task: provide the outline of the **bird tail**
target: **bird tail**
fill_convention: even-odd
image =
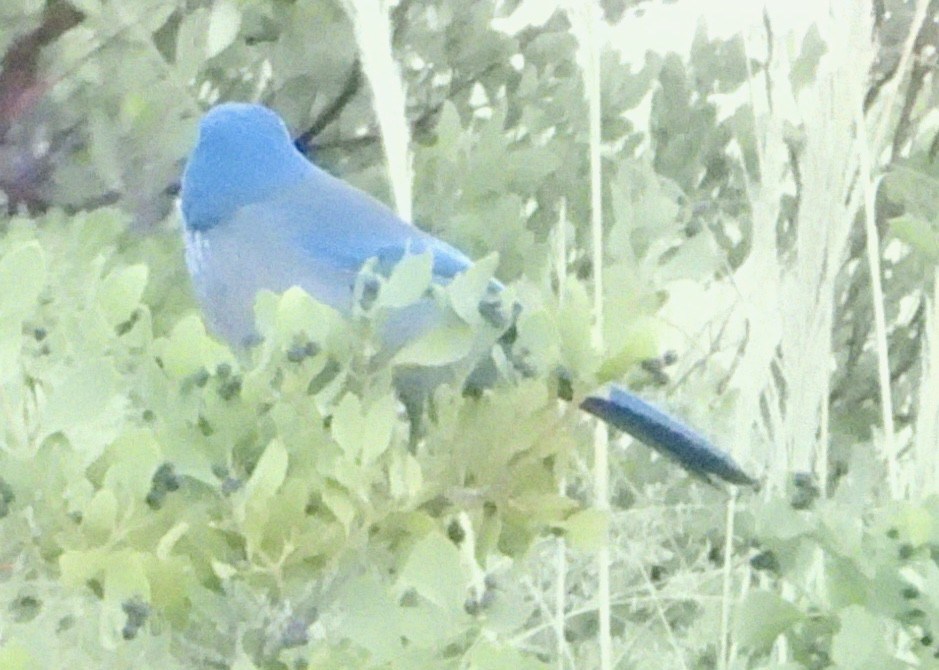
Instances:
[[[581,408],[616,428],[625,432],[663,454],[677,461],[691,473],[710,481],[710,475],[716,476],[732,484],[756,486],[758,482],[751,477],[725,452],[719,449],[703,436],[669,415],[620,386],[611,385],[606,396],[593,394],[582,401]]]

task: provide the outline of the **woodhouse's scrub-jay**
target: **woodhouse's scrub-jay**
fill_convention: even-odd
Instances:
[[[253,304],[259,289],[281,292],[296,285],[321,302],[347,314],[352,310],[356,281],[366,261],[375,257],[379,263],[393,263],[405,255],[431,253],[434,282],[445,283],[473,265],[471,260],[457,249],[403,221],[378,200],[317,168],[295,148],[284,122],[272,111],[257,104],[223,103],[209,110],[201,121],[197,144],[188,161],[182,180],[182,209],[185,226],[186,258],[197,295],[211,330],[237,346],[250,340],[254,333]],[[711,474],[734,484],[755,484],[732,458],[691,429],[620,386],[612,385],[605,391],[585,397],[581,408],[680,462],[688,471],[706,478]],[[424,308],[384,337],[396,347],[434,322]],[[502,286],[493,280],[490,287],[496,293]]]

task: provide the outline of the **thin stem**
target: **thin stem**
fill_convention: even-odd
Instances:
[[[391,24],[388,3],[384,0],[346,0],[343,4],[352,22],[361,58],[362,70],[369,82],[387,164],[391,186],[397,212],[404,220],[410,222],[412,217],[412,191],[413,171],[410,148],[410,134],[406,116],[406,98],[403,81],[392,52]]]
[[[573,2],[567,7],[581,51],[581,65],[589,114],[589,129],[592,261],[593,273],[593,316],[592,343],[598,351],[603,351],[603,232],[602,209],[601,130],[599,27],[600,8],[593,2],[581,4]],[[597,602],[599,626],[600,670],[612,670],[613,664],[611,622],[611,593],[609,536],[598,549],[596,558],[598,575]],[[594,507],[601,512],[609,513],[609,435],[607,426],[598,421],[594,429]]]
[[[556,547],[555,568],[556,572],[554,613],[555,639],[557,650],[557,664],[558,670],[564,670],[564,660],[567,654],[567,642],[565,636],[565,619],[567,588],[566,576],[567,572],[567,549],[564,537],[560,536],[556,541]],[[559,304],[563,304],[565,298],[567,269],[567,241],[566,237],[567,217],[566,199],[561,198],[559,205],[559,218],[556,235],[555,262]],[[567,486],[567,477],[565,472],[558,481],[560,495],[565,495]]]
[[[725,541],[723,555],[722,577],[721,624],[720,655],[719,659],[720,667],[724,670],[731,667],[730,658],[731,649],[730,640],[730,619],[732,607],[731,593],[732,579],[732,566],[734,522],[737,496],[735,491],[728,501],[725,522]]]

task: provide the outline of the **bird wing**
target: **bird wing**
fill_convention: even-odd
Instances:
[[[392,266],[406,254],[421,254],[430,251],[433,256],[433,274],[438,281],[446,281],[473,265],[471,259],[452,246],[402,220],[389,208],[368,194],[314,167],[307,179],[279,194],[267,206],[291,218],[291,226],[295,242],[311,259],[356,273],[369,258],[377,258],[381,266]]]

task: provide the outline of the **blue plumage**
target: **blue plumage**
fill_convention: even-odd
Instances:
[[[755,485],[755,481],[740,468],[729,455],[718,449],[703,436],[622,387],[611,385],[608,396],[593,395],[586,398],[579,406],[583,409],[679,462],[690,472],[703,476],[714,475],[731,483],[745,485]]]
[[[459,250],[405,222],[379,201],[314,166],[296,149],[281,118],[260,104],[225,103],[212,108],[201,121],[198,141],[182,177],[182,210],[185,223],[186,258],[195,289],[211,329],[234,344],[247,343],[254,336],[253,303],[259,289],[281,292],[297,284],[319,300],[343,312],[350,312],[357,275],[367,259],[377,258],[380,264],[392,264],[407,253],[432,253],[434,280],[444,282],[470,267],[472,261]],[[703,476],[713,475],[735,484],[754,483],[730,458],[695,432],[621,387],[612,386],[607,395],[593,395],[584,400],[580,407],[673,458],[693,473]],[[389,333],[386,341],[400,345],[405,338],[421,332],[424,320],[401,323],[402,333]],[[433,314],[421,312],[429,328],[433,323]],[[491,289],[500,290],[502,286],[493,280]]]

